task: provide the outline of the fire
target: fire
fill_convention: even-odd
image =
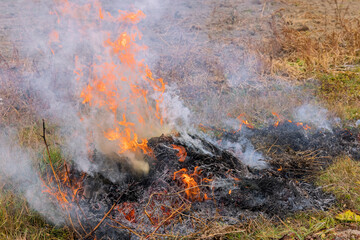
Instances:
[[[249,128],[252,129],[255,127],[249,123],[248,120],[244,119],[243,119],[245,115],[246,114],[241,114],[236,118],[240,123],[238,130],[234,132],[238,132],[241,131],[243,125],[244,125]]]
[[[312,128],[306,124],[305,125],[301,122],[296,122],[298,123],[294,123],[298,126],[301,127],[305,130],[308,130]]]
[[[136,130],[144,128],[147,123],[152,123],[156,118],[160,126],[163,122],[159,106],[163,100],[162,96],[165,90],[165,84],[162,79],[155,79],[152,75],[151,69],[141,61],[137,60],[137,53],[147,48],[143,46],[139,46],[136,42],[137,39],[141,39],[141,34],[137,29],[135,24],[145,17],[144,13],[140,11],[136,12],[124,12],[123,10],[117,20],[120,24],[123,22],[132,25],[132,32],[123,32],[118,35],[114,41],[109,37],[103,44],[104,52],[109,51],[111,55],[111,61],[104,61],[93,66],[94,77],[89,79],[89,83],[82,91],[80,96],[83,100],[83,104],[104,109],[113,114],[115,120],[112,127],[104,131],[104,136],[110,141],[115,141],[118,146],[118,153],[123,153],[127,151],[135,152],[139,149],[146,154],[152,151],[148,148],[146,138],[140,138]],[[152,102],[148,99],[149,93],[158,93],[157,98]],[[107,19],[101,15],[103,20]],[[125,90],[125,94],[121,93]],[[112,17],[109,13],[108,16]]]
[[[180,162],[184,162],[187,156],[187,153],[184,147],[183,146],[173,145],[172,146],[173,148],[179,152],[176,155],[179,159]]]
[[[272,116],[273,114],[277,119],[277,120],[274,124],[275,127],[278,127],[279,123],[280,123],[281,119],[279,115],[280,114],[275,113],[277,112],[272,112]]]
[[[65,163],[63,171],[61,171],[54,169],[45,176],[45,178],[40,177],[42,184],[43,189],[42,192],[49,194],[51,198],[55,199],[62,208],[67,211],[73,207],[74,202],[78,199],[79,195],[79,191],[82,190],[82,181],[86,174],[82,174],[79,178],[75,178],[70,181],[67,165]]]
[[[180,179],[185,186],[185,192],[188,198],[188,199],[193,200],[191,201],[197,200],[201,201],[200,190],[200,189],[197,183],[194,178],[195,177],[197,177],[200,172],[199,170],[198,172],[198,167],[195,167],[194,172],[195,173],[191,174],[190,175],[185,172],[189,171],[185,168],[181,169],[178,171],[174,172],[174,175],[173,180]],[[180,177],[177,176],[180,175]]]
[[[147,16],[141,11],[128,12],[124,11],[118,11],[118,15],[114,16],[103,9],[100,2],[96,0],[82,6],[67,0],[62,0],[57,5],[57,9],[50,12],[58,17],[58,24],[62,23],[61,18],[70,19],[79,26],[79,31],[84,37],[81,41],[88,42],[87,30],[96,30],[99,40],[98,55],[94,56],[92,64],[80,63],[81,56],[75,56],[75,65],[74,70],[77,82],[84,85],[79,96],[82,102],[90,112],[98,112],[102,118],[106,118],[107,124],[97,122],[106,122],[97,116],[81,116],[92,120],[98,124],[90,127],[92,131],[99,129],[105,139],[118,148],[114,151],[120,154],[137,152],[145,154],[151,154],[151,150],[147,145],[147,139],[160,131],[164,122],[161,106],[166,85],[163,79],[154,77],[149,67],[139,57],[148,47],[137,42],[142,39],[142,34],[137,27],[138,23]],[[61,32],[54,30],[49,35],[49,45],[60,43]]]
[[[309,130],[312,128],[307,124],[304,125],[302,122],[294,122],[291,120],[287,120],[287,122],[294,124],[299,127],[301,127],[305,130]],[[272,113],[277,119],[277,120],[274,124],[275,127],[279,127],[278,126],[281,121],[281,119],[280,115],[275,112],[272,112]]]

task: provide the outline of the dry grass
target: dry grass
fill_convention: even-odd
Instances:
[[[41,216],[37,213],[31,210],[28,205],[25,199],[19,197],[19,195],[5,189],[1,186],[0,193],[0,239],[20,239],[74,239],[72,232],[65,228],[58,228],[45,222]]]
[[[297,80],[312,78],[319,72],[326,73],[336,72],[341,67],[345,65],[360,64],[360,16],[352,16],[344,5],[345,3],[340,4],[338,1],[334,0],[334,3],[325,6],[325,10],[335,12],[332,14],[325,12],[319,16],[313,16],[315,11],[310,5],[303,15],[310,15],[313,20],[320,22],[324,25],[315,26],[310,29],[305,25],[301,27],[295,27],[289,23],[290,17],[280,11],[273,16],[272,26],[274,37],[271,41],[254,45],[255,49],[260,49],[261,57],[266,56],[268,57],[270,72],[275,75],[284,76],[290,79]],[[321,22],[319,18],[326,19]]]
[[[30,92],[29,79],[24,78],[25,72],[29,71],[32,66],[28,61],[20,59],[16,48],[14,46],[13,51],[13,56],[9,59],[5,59],[0,53],[0,99],[0,126],[13,127],[11,126],[17,127],[21,126],[32,125],[36,120],[36,112],[35,107],[38,101]]]

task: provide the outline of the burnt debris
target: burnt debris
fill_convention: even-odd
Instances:
[[[180,235],[190,234],[203,224],[215,219],[230,224],[248,220],[259,215],[283,217],[297,211],[314,209],[325,210],[333,204],[335,199],[332,195],[322,192],[321,188],[314,186],[309,176],[326,167],[336,156],[347,154],[358,160],[359,145],[356,133],[346,130],[336,129],[331,132],[307,131],[292,124],[283,123],[276,127],[271,126],[263,129],[247,129],[245,133],[224,132],[220,138],[235,142],[245,138],[261,151],[270,166],[264,169],[249,168],[229,149],[224,149],[215,144],[216,141],[193,135],[163,136],[150,139],[148,145],[154,152],[146,158],[150,165],[150,171],[147,176],[137,176],[128,171],[128,167],[117,163],[110,163],[100,154],[96,154],[97,161],[107,162],[107,168],[93,176],[86,175],[82,181],[83,186],[77,195],[77,206],[74,218],[80,218],[81,226],[76,226],[82,234],[88,233],[99,238],[122,239],[141,238],[149,235],[160,238],[170,232]],[[119,176],[110,180],[106,169],[115,169],[114,174]],[[179,162],[179,149],[185,149],[186,153]],[[72,176],[80,174],[72,170]],[[96,231],[90,232],[100,223]],[[111,210],[106,219],[102,218]]]

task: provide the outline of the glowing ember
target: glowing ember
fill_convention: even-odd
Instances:
[[[287,122],[292,123],[299,127],[301,127],[305,130],[309,130],[312,128],[309,125],[305,124],[305,125],[301,122],[295,122],[295,123],[291,120],[287,120]],[[280,115],[274,112],[271,113],[277,118],[277,120],[274,124],[275,127],[278,127],[279,123],[281,123],[281,119]]]

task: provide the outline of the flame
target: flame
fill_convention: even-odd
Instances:
[[[197,183],[194,178],[195,177],[201,172],[199,171],[198,170],[198,166],[194,168],[194,173],[189,175],[185,172],[189,171],[185,168],[181,169],[178,171],[174,172],[174,175],[173,180],[174,180],[178,177],[177,175],[181,173],[182,173],[179,178],[185,186],[185,192],[188,198],[189,199],[193,201],[196,200],[202,201],[200,194],[200,189]]]
[[[287,120],[287,122],[294,124],[299,127],[301,127],[305,130],[309,130],[312,128],[307,124],[304,125],[302,122],[294,122],[291,120]],[[277,120],[274,124],[275,127],[279,127],[278,126],[281,121],[281,119],[280,115],[275,112],[272,112],[272,113],[277,119]]]
[[[187,154],[186,150],[183,146],[173,145],[172,144],[173,149],[177,150],[179,152],[176,155],[179,159],[180,162],[184,162],[187,156]]]
[[[103,39],[100,55],[96,56],[93,64],[87,67],[79,62],[79,56],[75,56],[75,68],[76,80],[86,84],[82,89],[80,96],[83,104],[96,111],[100,111],[108,119],[113,119],[112,124],[97,124],[103,133],[103,137],[117,146],[116,153],[121,154],[129,152],[140,152],[144,154],[151,154],[152,150],[147,145],[147,138],[156,134],[154,129],[161,129],[164,122],[160,106],[162,102],[166,84],[163,79],[154,77],[149,67],[139,57],[140,53],[148,48],[144,45],[140,45],[136,42],[143,37],[136,25],[147,16],[140,10],[134,12],[118,11],[118,16],[113,16],[108,12],[104,11],[99,0],[94,0],[84,5],[79,5],[67,0],[62,0],[51,14],[56,14],[59,24],[61,16],[76,21],[79,26],[79,32],[83,34],[86,42],[87,29],[96,29],[99,34],[99,39]],[[59,42],[60,37],[59,32],[54,30],[50,34],[49,44]],[[105,27],[113,26],[110,33]]]
[[[277,119],[277,120],[274,124],[275,127],[278,127],[279,123],[280,123],[281,119],[279,115],[280,114],[275,113],[277,112],[272,112],[272,116],[273,114]]]
[[[55,200],[59,205],[63,209],[67,211],[73,207],[74,207],[74,203],[79,197],[79,193],[82,189],[82,182],[86,174],[82,174],[79,178],[75,178],[70,181],[69,176],[68,169],[65,163],[63,171],[57,171],[54,169],[45,176],[45,179],[40,176],[40,180],[42,181],[42,188],[43,186],[42,192],[49,194],[50,198]]]
[[[248,120],[244,119],[243,119],[245,115],[244,113],[243,113],[239,115],[236,119],[240,122],[238,130],[233,133],[241,131],[243,125],[244,125],[249,128],[252,129],[254,129],[254,126],[249,123]]]

